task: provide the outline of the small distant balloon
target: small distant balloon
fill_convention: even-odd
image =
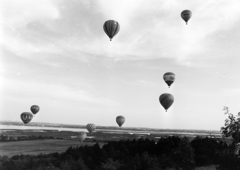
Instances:
[[[164,80],[169,87],[169,89],[171,85],[175,80],[175,74],[171,72],[168,72],[164,74],[163,77]]]
[[[125,121],[125,118],[122,116],[117,116],[116,121],[120,128],[124,123]]]
[[[87,136],[87,133],[85,132],[79,132],[78,138],[80,142],[83,142]]]
[[[119,32],[120,28],[120,26],[118,22],[113,20],[109,20],[105,22],[103,26],[103,28],[105,32],[108,36],[110,38],[110,42],[114,36]]]
[[[165,94],[160,95],[159,100],[160,103],[165,109],[167,111],[169,107],[173,104],[174,100],[174,99],[173,95],[172,95],[168,93],[163,93]]]
[[[188,21],[191,17],[192,16],[192,12],[189,10],[186,10],[182,11],[181,16],[182,18],[186,23],[187,26]]]
[[[89,123],[89,125],[88,123],[86,127],[89,132],[90,133],[91,133],[96,129],[96,125],[91,123]]]
[[[24,124],[25,124],[29,123],[32,119],[33,118],[33,114],[29,112],[23,112],[20,116],[20,117],[22,120]]]
[[[33,107],[32,105],[30,109],[31,111],[34,115],[39,112],[40,108],[38,105],[33,105]]]

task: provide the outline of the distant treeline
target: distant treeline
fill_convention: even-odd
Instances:
[[[3,170],[77,170],[163,170],[168,168],[172,168],[186,170],[192,170],[198,166],[205,166],[214,164],[219,165],[219,169],[225,169],[227,170],[236,169],[236,161],[230,151],[230,147],[225,142],[212,138],[196,138],[190,142],[187,138],[181,138],[173,136],[172,137],[162,138],[157,142],[153,140],[146,139],[119,141],[110,141],[101,148],[97,142],[94,146],[89,146],[69,147],[65,152],[61,153],[41,154],[36,156],[24,155],[16,155],[9,158],[6,156],[0,157],[0,169]]]
[[[54,139],[54,137],[50,136],[42,136],[26,135],[0,135],[0,142],[4,142],[17,141],[30,140],[34,140],[49,139]]]
[[[87,126],[83,125],[78,125],[66,124],[50,123],[35,122],[31,122],[27,124],[23,124],[22,122],[15,121],[17,122],[13,121],[0,121],[0,125],[18,126],[37,127],[47,127],[62,128],[84,128]]]

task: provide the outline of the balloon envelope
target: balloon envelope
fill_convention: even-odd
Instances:
[[[33,118],[33,114],[29,112],[23,112],[20,116],[20,117],[24,123],[25,124],[29,123],[32,119]]]
[[[165,108],[166,112],[168,108],[173,104],[174,100],[174,99],[173,95],[172,95],[168,93],[166,93],[162,94],[159,98],[160,104]]]
[[[125,121],[125,118],[122,116],[117,116],[116,121],[120,128],[124,123]]]
[[[91,133],[96,129],[96,128],[95,124],[90,123],[89,125],[88,123],[86,127],[90,134]]]
[[[182,19],[186,22],[186,25],[188,21],[191,17],[192,16],[192,12],[189,10],[184,10],[185,11],[182,11],[181,15]]]
[[[34,114],[38,113],[40,109],[38,105],[33,105],[33,107],[32,105],[30,109],[33,114]]]
[[[120,28],[120,26],[118,22],[113,20],[109,20],[105,22],[103,26],[103,28],[105,32],[108,36],[110,38],[110,42],[114,36],[119,32]]]
[[[175,74],[171,72],[168,72],[164,74],[163,77],[163,78],[166,83],[166,85],[167,83],[170,88],[171,84],[175,81]]]
[[[85,132],[80,132],[78,136],[79,141],[82,142],[84,141],[87,136],[87,133]]]

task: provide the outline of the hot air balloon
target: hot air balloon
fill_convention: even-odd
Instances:
[[[166,93],[162,94],[159,98],[159,100],[161,104],[165,109],[167,111],[168,108],[173,104],[174,100],[174,99],[173,95],[172,95],[168,93]]]
[[[20,117],[24,123],[25,124],[29,123],[32,119],[33,118],[33,114],[29,112],[23,112],[20,116]]]
[[[90,134],[91,133],[96,129],[96,128],[95,124],[90,123],[89,125],[88,123],[86,127]]]
[[[39,112],[40,109],[38,105],[33,105],[33,107],[32,105],[30,109],[31,111],[34,115]]]
[[[87,133],[85,132],[79,132],[78,138],[80,142],[83,142],[87,136]]]
[[[169,89],[171,85],[175,80],[175,74],[171,72],[168,72],[164,74],[163,77],[163,78],[166,83],[167,85],[168,83]]]
[[[125,118],[122,116],[117,116],[116,121],[120,128],[124,123],[125,121]]]
[[[182,19],[186,22],[186,26],[188,21],[191,17],[192,15],[192,12],[189,10],[186,10],[182,11],[181,15]]]
[[[108,36],[110,38],[110,42],[114,36],[119,32],[120,26],[118,22],[113,20],[109,20],[105,22],[103,26],[103,28],[105,32]]]

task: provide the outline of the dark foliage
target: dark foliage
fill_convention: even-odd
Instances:
[[[172,137],[161,138],[157,143],[153,140],[145,139],[121,141],[112,141],[100,148],[99,144],[97,143],[93,146],[89,146],[69,147],[65,152],[61,153],[41,154],[36,156],[22,155],[16,155],[10,158],[6,157],[0,157],[0,170],[58,170],[78,170],[132,170],[163,170],[167,168],[171,168],[188,170],[192,170],[197,165],[201,165],[218,164],[225,161],[227,166],[227,161],[230,157],[226,151],[228,147],[225,143],[211,138],[196,138],[190,143],[187,138],[181,138],[172,136]]]
[[[211,164],[219,164],[220,160],[220,156],[223,151],[228,148],[227,144],[224,142],[220,140],[214,138],[210,138],[206,137],[207,138],[202,138],[196,137],[191,143],[195,151],[195,157],[196,165],[199,166],[203,166]]]

